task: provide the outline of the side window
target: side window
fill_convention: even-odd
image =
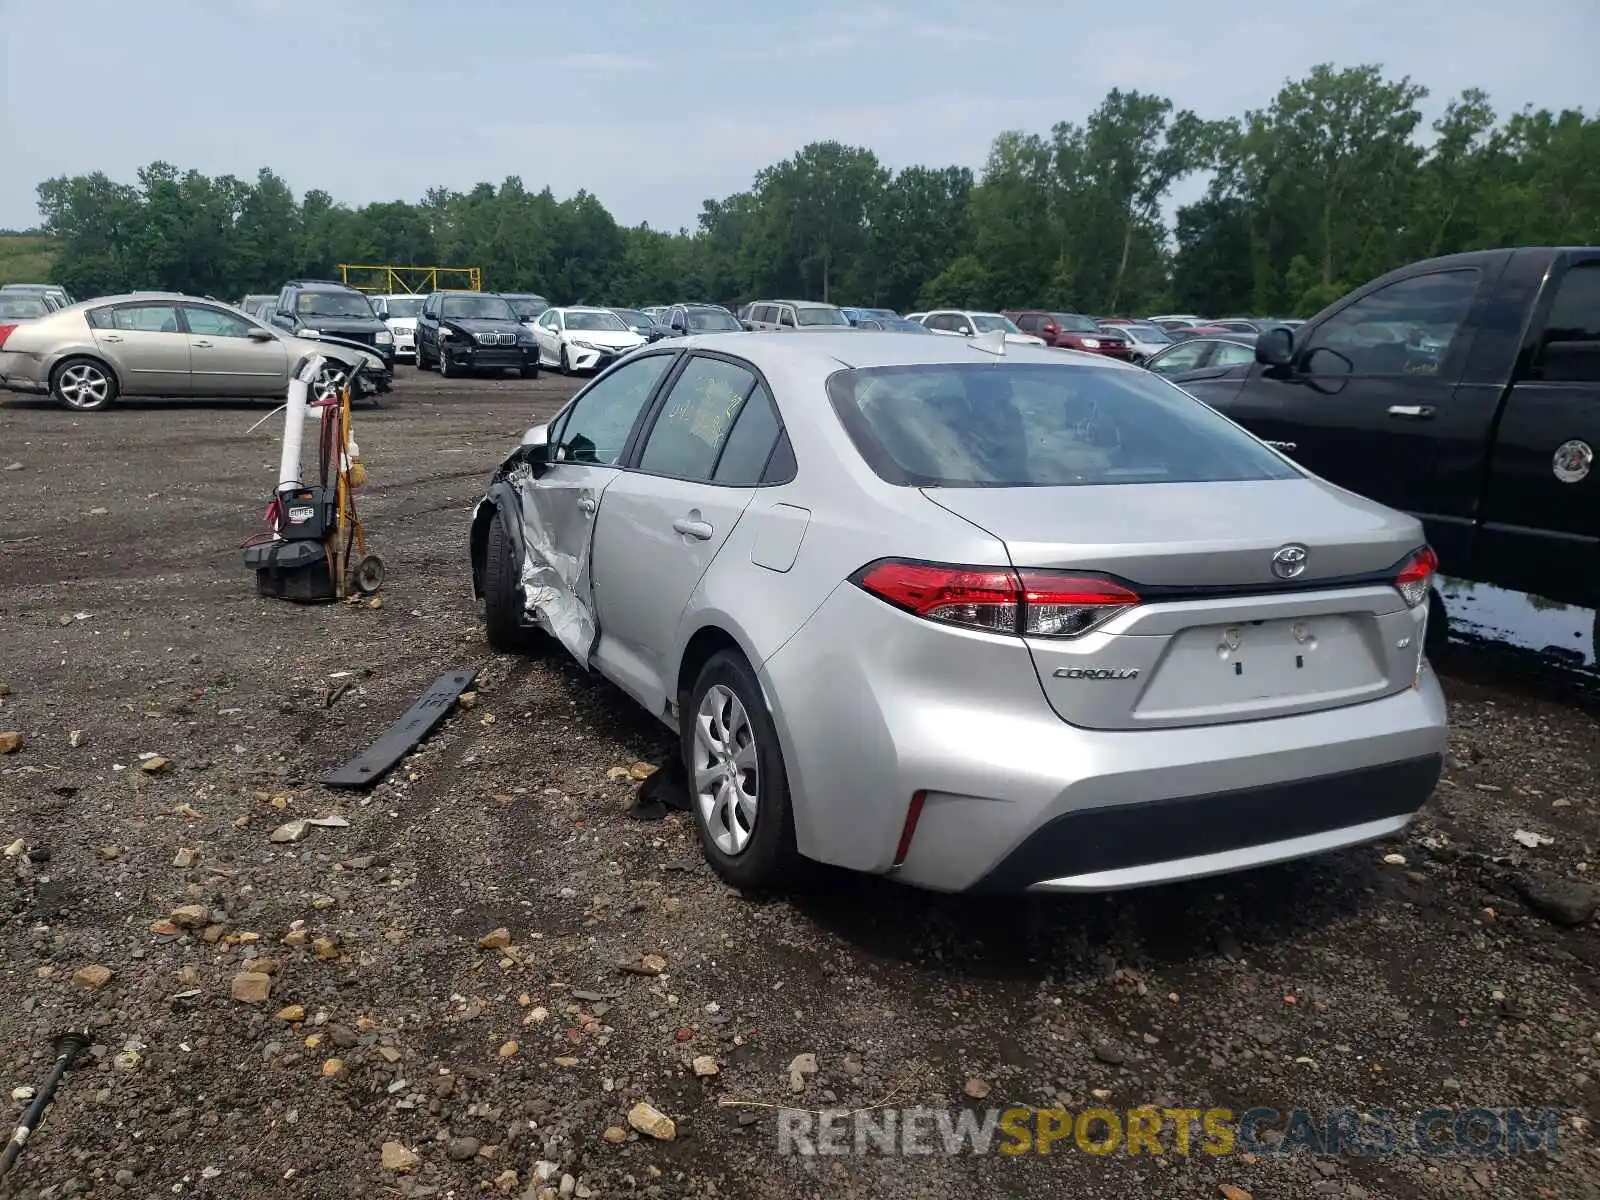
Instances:
[[[280,293],[276,305],[276,311],[280,313],[292,313],[294,307],[293,300],[293,288],[285,287]]]
[[[723,447],[712,475],[713,483],[747,487],[759,484],[780,432],[778,417],[774,404],[765,386],[758,383],[739,413]]]
[[[793,481],[797,473],[797,466],[788,433],[785,429],[780,434],[776,445],[769,458],[761,482],[766,485],[784,484]]]
[[[722,446],[756,380],[751,370],[719,359],[696,357],[691,359],[672,387],[647,438],[638,466],[644,471],[682,479],[711,480]]]
[[[925,326],[933,330],[947,330],[951,328],[950,318],[944,314],[935,313],[926,317],[923,322]]]
[[[796,318],[793,310],[786,307],[780,310],[779,323],[783,326],[792,328],[797,326]]]
[[[1211,343],[1197,340],[1179,345],[1161,354],[1158,360],[1151,365],[1152,370],[1161,375],[1176,374],[1196,369],[1209,348]]]
[[[1577,263],[1569,269],[1558,285],[1530,376],[1554,382],[1600,382],[1600,261]]]
[[[1232,342],[1222,342],[1217,344],[1215,352],[1207,365],[1218,367],[1232,367],[1255,362],[1255,353],[1253,347],[1247,346]]]
[[[235,338],[245,338],[252,327],[250,323],[231,314],[207,307],[185,305],[184,316],[190,332],[196,335]]]
[[[1475,268],[1427,274],[1397,281],[1353,303],[1328,320],[1314,334],[1301,359],[1312,370],[1318,370],[1317,350],[1333,351],[1350,365],[1341,369],[1351,374],[1371,376],[1434,375],[1441,369],[1471,307],[1478,286],[1479,274]]]
[[[1032,333],[1037,333],[1043,326],[1043,320],[1039,314],[1025,313],[1016,318],[1016,323],[1019,329]]]
[[[119,331],[142,332],[177,333],[181,331],[176,307],[172,305],[127,305],[108,310],[111,319],[108,327]]]
[[[554,327],[554,320],[555,314],[553,308],[541,314],[537,320],[536,324],[546,330],[552,330]]]
[[[613,466],[620,457],[637,417],[672,358],[666,354],[656,354],[637,359],[610,372],[594,382],[575,402],[559,433],[555,460]]]

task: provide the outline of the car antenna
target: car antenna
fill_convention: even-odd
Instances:
[[[979,350],[1001,357],[1006,356],[1006,333],[1002,330],[996,330],[991,332],[975,335],[968,339],[970,345]]]

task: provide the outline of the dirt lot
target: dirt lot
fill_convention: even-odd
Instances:
[[[1247,876],[1107,898],[968,901],[823,873],[802,893],[757,903],[735,896],[704,869],[684,816],[643,823],[627,815],[636,785],[609,772],[662,759],[669,739],[609,688],[562,661],[517,661],[488,654],[467,592],[465,517],[488,473],[522,428],[570,393],[568,381],[450,381],[404,372],[388,409],[357,416],[371,478],[363,509],[390,570],[381,603],[302,608],[256,598],[235,546],[256,529],[277,456],[271,425],[245,435],[265,406],[129,405],[88,417],[12,397],[0,407],[0,730],[20,733],[21,748],[0,757],[0,843],[4,843],[0,1047],[5,1092],[43,1082],[55,1033],[87,1024],[95,1041],[0,1196],[338,1197],[511,1195],[796,1197],[1127,1196],[1381,1197],[1600,1196],[1600,932],[1591,910],[1600,869],[1600,729],[1592,713],[1445,666],[1455,728],[1445,783],[1404,841]],[[945,1111],[1010,1106],[1395,1110],[1402,1125],[1433,1106],[1562,1108],[1559,1151],[1496,1158],[1239,1153],[1092,1156],[1063,1140],[1050,1155],[781,1156],[776,1106],[862,1108],[883,1102]],[[327,792],[309,781],[367,745],[442,671],[477,667],[477,698],[371,795]],[[628,1132],[627,1113],[644,1099],[677,1122],[670,1143]],[[235,1001],[234,982],[250,959],[272,980],[265,1002]],[[337,812],[349,822],[274,844],[277,826]],[[790,1064],[807,1053],[818,1066],[791,1091]],[[665,960],[663,975],[629,973],[648,954]],[[720,1072],[697,1077],[696,1057],[713,1056]],[[479,948],[501,926],[510,948]]]

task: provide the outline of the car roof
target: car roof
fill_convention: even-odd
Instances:
[[[994,364],[1003,358],[979,346],[974,339],[952,337],[908,338],[899,333],[852,329],[835,332],[817,330],[802,337],[775,332],[695,334],[675,344],[684,348],[714,350],[746,359],[759,367],[809,366],[859,368],[890,366]],[[1042,347],[1006,345],[1003,359],[1033,364],[1067,364],[1121,370],[1140,370],[1104,357]]]
[[[286,286],[296,287],[305,290],[324,290],[362,293],[357,288],[337,281],[317,280],[297,280],[289,282]]]

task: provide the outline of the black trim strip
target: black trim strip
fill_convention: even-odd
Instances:
[[[1428,756],[1302,780],[1144,803],[1091,808],[1062,814],[1040,826],[970,890],[982,892],[1017,892],[1049,879],[1148,865],[1257,846],[1327,832],[1415,812],[1427,801],[1438,781],[1443,763],[1439,756]]]

